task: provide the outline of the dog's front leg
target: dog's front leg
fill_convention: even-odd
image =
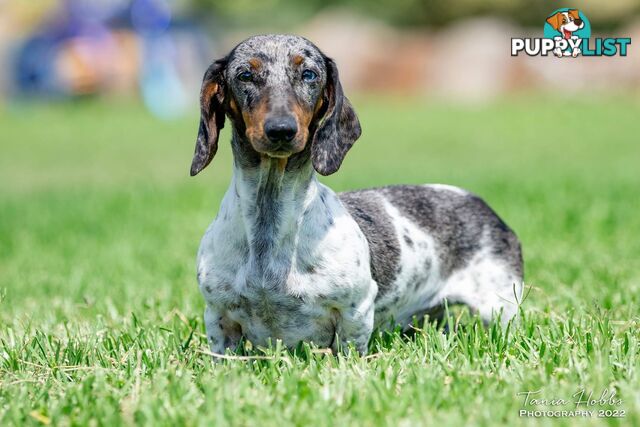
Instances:
[[[242,336],[241,326],[227,319],[217,310],[208,305],[205,309],[204,318],[206,332],[211,352],[218,354],[223,354],[227,348],[235,349],[239,342]]]
[[[377,285],[374,281],[362,299],[358,302],[354,302],[337,313],[336,326],[336,335],[332,349],[335,352],[339,351],[346,352],[352,344],[358,352],[362,355],[366,354],[368,350],[368,343],[373,330],[374,320],[374,302],[377,291]]]

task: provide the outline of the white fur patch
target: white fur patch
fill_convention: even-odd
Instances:
[[[389,291],[376,302],[376,312],[385,307],[384,316],[377,315],[376,326],[387,326],[391,320],[396,324],[409,325],[413,316],[422,316],[430,309],[443,304],[445,299],[450,303],[462,303],[468,305],[472,312],[477,312],[485,322],[490,321],[492,317],[501,313],[501,319],[504,324],[516,315],[519,302],[522,296],[522,284],[518,278],[504,261],[492,255],[492,249],[486,231],[481,241],[481,248],[465,266],[456,270],[447,277],[443,277],[441,269],[441,260],[444,255],[439,251],[434,237],[405,216],[386,200],[383,206],[392,219],[401,249],[400,269]],[[467,192],[452,186],[438,186],[442,191]],[[406,241],[407,235],[411,243]]]
[[[465,267],[456,271],[448,278],[447,283],[440,296],[452,303],[465,303],[486,322],[490,321],[494,316],[501,314],[501,320],[504,324],[516,315],[519,301],[522,297],[522,283],[501,260],[492,255],[492,250],[487,238],[482,238],[483,246],[481,250],[476,253]]]
[[[453,192],[457,194],[465,196],[469,194],[469,192],[461,188],[455,186],[444,184],[426,184],[423,186],[431,188],[435,190],[444,191],[448,191]]]
[[[377,302],[378,308],[387,307],[386,316],[381,318],[376,318],[376,325],[386,326],[390,321],[398,324],[405,325],[411,322],[412,317],[425,312],[425,310],[439,303],[438,295],[444,285],[440,272],[440,264],[434,239],[409,219],[404,216],[392,205],[388,201],[384,201],[384,208],[392,220],[401,249],[399,264],[399,271],[389,292]],[[410,243],[406,241],[406,237],[410,238]]]

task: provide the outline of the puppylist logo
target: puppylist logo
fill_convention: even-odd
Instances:
[[[577,9],[562,8],[555,11],[547,17],[544,26],[544,38],[511,38],[511,56],[517,56],[522,52],[529,56],[547,56],[551,53],[558,57],[597,56],[627,56],[628,47],[631,43],[631,38],[627,37],[619,38],[591,38],[591,24],[583,12]]]

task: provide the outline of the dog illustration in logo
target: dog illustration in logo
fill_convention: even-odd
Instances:
[[[579,38],[573,35],[574,32],[584,28],[585,24],[583,20],[580,17],[579,9],[571,9],[563,12],[558,12],[547,18],[547,22],[552,26],[552,28],[560,33],[563,37],[556,37],[555,40],[566,39],[568,40],[573,39],[575,40]],[[581,52],[580,47],[574,47],[571,53],[571,57],[577,57]],[[559,57],[563,56],[562,48],[556,48],[553,53]]]

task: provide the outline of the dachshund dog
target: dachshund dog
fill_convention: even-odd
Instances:
[[[219,133],[228,117],[232,127],[233,176],[218,213],[202,239],[197,258],[197,278],[206,303],[204,318],[208,341],[213,354],[236,348],[242,337],[262,346],[277,338],[290,348],[303,341],[336,350],[352,347],[362,354],[366,353],[373,328],[410,327],[414,317],[436,312],[445,302],[466,304],[487,323],[496,315],[504,325],[516,314],[522,290],[523,267],[519,240],[506,224],[478,197],[459,188],[443,185],[402,185],[337,194],[317,180],[316,172],[324,176],[336,172],[361,132],[360,122],[340,83],[336,64],[307,39],[290,35],[260,35],[241,42],[227,56],[214,62],[205,73],[200,96],[201,118],[191,172],[192,177],[208,166],[217,151]]]

